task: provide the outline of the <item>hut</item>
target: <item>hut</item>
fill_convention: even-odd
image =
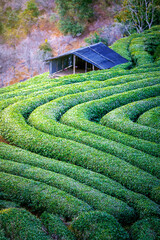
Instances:
[[[92,45],[67,52],[59,56],[46,59],[46,62],[50,63],[49,64],[49,69],[50,75],[51,75],[69,68],[73,69],[73,74],[75,74],[78,69],[84,70],[84,72],[86,72],[92,70],[97,70],[108,69],[120,64],[128,62],[125,58],[120,55],[102,43],[98,43],[93,45]]]

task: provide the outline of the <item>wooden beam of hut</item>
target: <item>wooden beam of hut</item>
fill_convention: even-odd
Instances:
[[[87,71],[87,61],[85,61],[85,74]]]
[[[75,67],[76,61],[76,57],[77,56],[73,55],[73,74],[75,74]]]

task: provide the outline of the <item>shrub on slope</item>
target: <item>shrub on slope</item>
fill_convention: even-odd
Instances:
[[[4,232],[6,237],[10,239],[19,240],[19,239],[32,240],[51,240],[51,237],[47,236],[47,235],[42,229],[42,225],[40,221],[33,215],[29,212],[24,209],[20,208],[19,209],[15,208],[9,208],[0,211],[0,225]]]
[[[114,239],[125,240],[129,239],[129,235],[127,233],[114,218],[110,215],[103,212],[93,211],[95,212],[90,211],[92,212],[85,213],[78,216],[76,220],[72,223],[71,227],[73,230],[75,234],[78,239],[95,240],[101,240]]]
[[[31,207],[32,207],[33,210],[41,211],[46,210],[53,213],[59,214],[65,217],[70,218],[77,215],[79,211],[87,211],[92,209],[88,204],[70,195],[65,192],[58,189],[39,182],[6,173],[2,172],[0,172],[0,189],[5,193],[6,193],[11,200],[16,201],[22,204],[26,204]]]
[[[140,115],[145,111],[149,110],[150,108],[155,107],[160,105],[160,97],[158,96],[159,97],[155,97],[131,103],[116,109],[110,112],[104,116],[101,120],[101,124],[115,129],[117,130],[128,134],[140,138],[153,142],[160,143],[160,132],[158,129],[150,128],[152,127],[143,126],[139,124],[135,123],[135,121],[138,117]]]
[[[147,126],[160,130],[160,107],[156,107],[151,109],[150,110],[145,112],[138,118],[137,123],[139,123],[139,124]]]
[[[147,216],[154,215],[160,216],[160,212],[159,205],[149,199],[143,195],[133,192],[129,190],[117,182],[101,174],[96,173],[78,166],[68,163],[62,162],[57,160],[44,157],[17,147],[8,145],[4,143],[0,143],[0,157],[6,159],[11,160],[17,162],[28,164],[44,169],[54,172],[59,173],[72,178],[80,182],[99,190],[100,191],[120,199],[125,202],[136,210],[136,214],[141,217]]]
[[[55,215],[45,212],[40,216],[41,220],[49,233],[51,235],[54,237],[55,236],[60,240],[74,240],[76,239],[74,235],[67,227],[62,221],[59,216]]]
[[[117,218],[121,222],[128,222],[133,220],[135,216],[134,210],[125,203],[115,198],[105,194],[97,190],[76,181],[71,178],[65,176],[60,174],[55,173],[25,164],[16,163],[11,161],[5,160],[0,159],[0,171],[1,171],[16,175],[29,179],[44,183],[55,188],[59,189],[89,204],[93,208],[98,210],[105,211],[111,214]]]
[[[138,221],[133,224],[131,228],[131,236],[133,240],[158,240],[160,237],[160,219],[158,218],[145,218],[143,219]]]
[[[129,164],[128,163],[113,156],[102,152],[79,143],[64,139],[55,137],[38,131],[35,129],[27,125],[22,115],[28,110],[27,104],[23,104],[22,106],[21,102],[19,106],[16,104],[4,110],[3,126],[3,130],[9,135],[11,140],[17,145],[21,147],[41,154],[45,156],[49,156],[61,160],[66,161],[86,167],[98,172],[102,173],[113,178],[126,186],[131,189],[145,194],[150,196],[157,201],[158,196],[152,195],[152,191],[156,191],[159,181],[152,176]],[[28,105],[30,109],[33,107],[28,100]],[[122,179],[122,173],[126,172]],[[134,182],[131,180],[134,176]],[[151,87],[153,92],[154,87]],[[155,88],[155,94],[156,92],[156,86]]]

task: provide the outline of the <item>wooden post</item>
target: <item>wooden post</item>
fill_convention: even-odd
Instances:
[[[87,71],[87,62],[85,60],[85,74]]]
[[[94,65],[92,65],[92,69],[94,72]]]
[[[53,72],[53,69],[52,64],[53,66],[53,61],[50,61],[49,64],[49,68],[50,76]]]
[[[76,57],[77,56],[73,55],[73,74],[75,74],[75,67],[76,61]]]
[[[62,72],[64,69],[64,58],[62,58]]]
[[[56,61],[56,72],[58,72],[58,58]]]

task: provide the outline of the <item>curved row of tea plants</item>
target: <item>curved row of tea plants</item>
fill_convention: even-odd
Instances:
[[[120,142],[124,144],[138,149],[150,154],[157,156],[159,156],[160,148],[159,144],[158,144],[140,139],[131,136],[115,130],[110,128],[105,127],[92,121],[101,117],[106,114],[106,112],[110,111],[117,107],[121,106],[130,102],[132,102],[132,99],[136,100],[144,99],[149,97],[159,95],[160,87],[158,83],[157,85],[143,88],[127,92],[121,93],[123,94],[118,94],[102,99],[87,102],[73,107],[64,114],[61,119],[61,122],[79,129],[99,135],[103,137],[108,138],[114,141]]]
[[[3,132],[5,136],[8,136],[8,139],[13,142],[17,145],[27,149],[41,154],[45,156],[55,157],[54,158],[71,162],[80,165],[84,167],[88,167],[95,171],[100,171],[104,174],[111,177],[116,180],[133,190],[139,191],[145,194],[148,190],[149,196],[158,202],[158,197],[153,193],[157,187],[158,180],[153,181],[152,188],[150,182],[153,177],[146,173],[139,170],[137,174],[137,169],[123,160],[116,157],[89,147],[85,145],[68,140],[54,137],[36,130],[26,124],[23,115],[26,116],[29,110],[35,108],[34,104],[30,101],[25,101],[24,103],[20,102],[9,107],[4,110],[2,114],[2,118]],[[143,94],[140,96],[143,98],[151,94],[156,95],[158,90],[157,85],[149,87],[143,88]],[[140,90],[134,90],[132,94],[125,94],[129,97],[127,99],[137,96],[139,97]],[[121,171],[125,172],[125,176],[121,177]],[[137,189],[137,183],[141,182],[141,188],[139,184]],[[134,182],[131,180],[134,175]],[[146,177],[145,185],[143,181]],[[128,168],[128,171],[126,172],[125,168]],[[99,160],[96,166],[95,163]],[[117,174],[114,173],[116,169]],[[128,181],[130,177],[131,181]],[[149,185],[147,186],[147,181]],[[119,170],[117,171],[117,167]]]
[[[52,101],[39,107],[35,110],[33,112],[30,116],[28,120],[30,124],[31,124],[38,129],[42,131],[56,136],[73,140],[82,143],[86,144],[90,146],[109,153],[121,158],[145,170],[155,174],[157,176],[159,176],[159,169],[158,167],[159,163],[159,159],[156,158],[137,150],[120,143],[112,141],[108,139],[97,136],[91,133],[86,132],[64,125],[60,124],[57,122],[60,117],[60,113],[64,111],[78,102],[86,99],[85,95],[89,96],[90,92],[85,92],[87,93],[83,93],[83,99],[81,94],[71,95]],[[67,125],[67,117],[69,111],[61,118]],[[74,120],[75,110],[68,118]],[[121,90],[126,89],[126,86],[121,85]],[[130,85],[136,87],[137,81],[135,84]],[[116,87],[120,90],[120,85]],[[95,90],[93,95],[95,99]],[[89,98],[92,99],[92,94]],[[114,88],[115,92],[117,90]],[[108,89],[111,90],[111,88]]]
[[[4,143],[0,143],[0,157],[4,159],[26,164],[47,170],[67,176],[77,181],[86,185],[97,189],[101,192],[117,198],[125,202],[136,210],[136,214],[137,214],[141,217],[151,215],[160,215],[160,210],[158,205],[143,195],[133,192],[127,189],[123,186],[117,182],[109,178],[98,173],[93,172],[85,169],[79,166],[73,165],[69,163],[62,162],[54,159],[47,158],[13,146],[9,146]],[[71,188],[70,193],[72,190],[72,185]]]
[[[106,115],[101,119],[101,124],[115,129],[133,136],[147,140],[153,142],[160,143],[160,131],[157,129],[152,128],[135,123],[135,120],[144,112],[148,110],[157,106],[160,106],[160,98],[158,95],[158,97],[147,99],[140,101],[128,104],[112,111]]]
[[[143,225],[146,230],[145,238],[149,237],[148,232],[154,231],[153,235],[158,237],[160,209],[159,205],[160,199],[159,191],[160,187],[159,163],[160,149],[158,138],[159,131],[157,125],[158,121],[158,112],[156,112],[157,123],[152,118],[159,104],[160,86],[160,63],[156,55],[159,44],[159,35],[160,27],[156,26],[140,34],[134,34],[115,43],[111,48],[115,50],[128,59],[128,63],[116,66],[112,69],[67,76],[57,79],[48,78],[48,73],[37,76],[27,81],[0,89],[0,131],[4,138],[16,146],[0,143],[0,188],[1,208],[10,209],[14,207],[24,207],[34,212],[40,219],[49,234],[38,239],[50,239],[50,237],[70,239],[131,239],[142,238],[143,234],[139,228],[139,224]],[[0,236],[3,240],[11,236],[11,228],[7,232],[4,226],[0,232]],[[121,118],[121,125],[122,131],[113,128],[113,119],[119,123]],[[139,134],[134,136],[125,130],[127,124]],[[112,119],[110,127],[101,125],[108,118]],[[147,127],[145,120],[147,115],[151,120],[151,126]],[[140,138],[140,133],[145,128],[147,132],[144,139]],[[20,233],[18,231],[14,233],[18,238]],[[119,113],[119,119],[114,117]],[[125,226],[126,232],[121,225]],[[62,220],[68,227],[67,229]]]
[[[1,230],[0,235],[0,239],[5,240],[9,239],[13,239],[38,240],[51,240],[52,238],[47,235],[43,229],[42,223],[41,223],[39,219],[29,212],[24,209],[20,208],[15,208],[11,207],[9,208],[0,210],[0,224]]]
[[[28,165],[29,164],[16,163],[11,161],[0,159],[0,171],[24,177],[25,178],[45,183],[50,186],[55,187],[66,192],[87,203],[94,209],[107,212],[111,214],[117,218],[121,222],[128,222],[134,217],[134,213],[133,209],[129,207],[123,202],[115,198],[105,194],[97,190],[76,181],[70,178],[63,175],[52,172]]]
[[[68,218],[72,218],[82,211],[88,211],[93,209],[86,203],[70,195],[63,191],[56,188],[40,182],[32,180],[22,177],[10,174],[4,172],[0,172],[0,179],[1,191],[5,192],[10,199],[29,206],[34,210],[42,211],[46,210],[46,211],[58,214]]]
[[[160,115],[160,107],[156,107],[151,109],[150,110],[145,112],[138,118],[137,122],[140,124],[154,128],[159,129],[160,131],[160,123],[159,119]]]

